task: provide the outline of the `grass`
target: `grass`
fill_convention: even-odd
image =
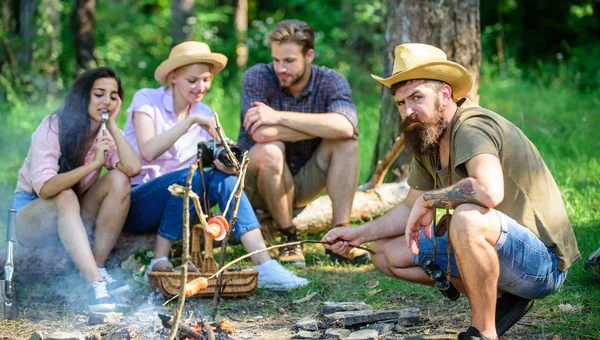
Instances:
[[[537,302],[527,320],[533,320],[533,326],[526,329],[547,336],[557,335],[561,338],[600,338],[600,298],[598,282],[593,280],[591,273],[583,269],[585,258],[600,246],[600,235],[597,231],[600,223],[600,161],[596,154],[600,148],[600,140],[595,133],[595,128],[600,125],[600,92],[581,93],[567,86],[544,87],[516,79],[489,78],[484,76],[481,82],[481,105],[500,113],[521,128],[536,145],[554,176],[563,196],[584,260],[577,262],[570,271],[567,281],[559,291]],[[318,292],[318,301],[364,301],[376,308],[400,308],[412,306],[425,308],[431,319],[446,312],[449,318],[455,317],[458,323],[454,327],[462,330],[469,315],[465,299],[461,299],[457,312],[456,305],[441,298],[435,290],[414,285],[386,277],[369,265],[358,267],[340,266],[330,262],[323,254],[322,248],[317,245],[307,245],[308,268],[298,272],[312,281],[307,288],[299,289],[283,296],[261,291],[255,295],[244,299],[224,299],[221,305],[221,313],[240,309],[240,305],[254,305],[264,315],[279,314],[276,306],[281,305],[294,309],[290,301],[305,296],[308,291]],[[0,207],[6,211],[10,205],[18,170],[27,151],[30,136],[42,117],[58,106],[59,102],[51,101],[41,107],[24,104],[11,107],[6,114],[0,116],[0,145],[4,146],[0,159]],[[355,93],[355,99],[360,113],[361,183],[368,178],[379,121],[379,92]],[[214,87],[207,97],[207,103],[216,109],[228,135],[236,137],[239,126],[239,94],[233,90]],[[559,310],[562,303],[582,308],[580,312],[568,313]],[[228,258],[241,255],[243,251],[240,246],[230,247]],[[303,305],[305,315],[316,311],[317,303]],[[37,296],[44,296],[40,291],[44,287],[32,286],[27,290]],[[370,280],[377,280],[380,284],[375,288],[369,288],[365,283]],[[207,299],[190,301],[193,309],[195,304],[206,305]],[[5,215],[0,213],[0,233],[4,229]],[[318,239],[320,235],[309,235],[308,238]],[[123,127],[125,118],[123,113],[120,122]],[[133,95],[133,89],[127,89],[129,94]]]

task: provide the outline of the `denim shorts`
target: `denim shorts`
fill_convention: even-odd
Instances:
[[[501,212],[495,210],[499,215],[501,222],[501,234],[495,246],[500,262],[500,274],[498,284],[498,289],[524,298],[535,299],[543,298],[559,288],[566,278],[568,271],[562,272],[558,270],[558,258],[552,249],[545,246],[541,240],[530,230]],[[426,239],[422,229],[419,241],[419,256],[413,255],[413,265],[417,267],[424,257],[433,257],[433,239]],[[445,273],[448,265],[447,235],[436,239],[437,249],[436,262]],[[460,276],[452,248],[450,254],[450,266],[452,275],[456,277]]]
[[[13,202],[12,209],[16,210],[17,212],[29,203],[37,199],[38,197],[35,193],[31,193],[22,191],[15,193]]]

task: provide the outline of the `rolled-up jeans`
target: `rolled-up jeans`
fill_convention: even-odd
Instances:
[[[560,287],[566,278],[568,271],[559,271],[558,266],[558,258],[554,251],[548,247],[531,231],[500,211],[496,210],[501,222],[501,231],[500,236],[495,245],[499,260],[500,272],[498,283],[498,289],[529,299],[539,299],[548,295]],[[426,238],[422,229],[419,239],[419,256],[413,255],[413,265],[417,266],[426,257],[433,257],[433,240]],[[448,259],[447,246],[447,233],[442,237],[437,238],[436,262],[444,272],[447,272]],[[461,277],[452,248],[450,254],[450,265],[452,276]]]
[[[189,170],[183,169],[160,176],[143,184],[132,186],[129,211],[123,231],[135,233],[146,233],[157,229],[158,234],[169,241],[177,241],[182,238],[183,226],[183,199],[172,195],[168,190],[169,185],[178,184],[185,186]],[[192,189],[201,199],[201,204],[203,208],[204,191],[200,174],[202,173],[208,194],[209,208],[217,204],[223,212],[232,193],[237,180],[236,176],[226,174],[218,170],[212,168],[204,171],[197,170],[192,179]],[[242,192],[237,213],[238,218],[233,228],[233,233],[237,240],[245,233],[261,227],[245,194]],[[196,211],[190,199],[190,220],[196,216]],[[229,221],[234,202],[232,199],[226,217]]]

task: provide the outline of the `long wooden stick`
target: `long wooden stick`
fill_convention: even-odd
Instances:
[[[227,155],[230,161],[238,172],[239,174],[240,170],[240,164],[236,157],[233,154],[226,141],[226,137],[225,136],[216,111],[213,106],[214,117],[216,125],[216,130],[219,138],[225,149],[227,153]]]
[[[239,215],[237,215],[241,197],[243,192],[247,168],[249,163],[248,152],[246,151],[243,155],[242,163],[240,173],[236,184],[237,188],[231,195],[231,196],[235,197],[234,204],[229,223],[230,227],[224,239],[221,244],[221,251],[219,263],[219,268],[223,267],[225,262],[225,258],[228,241],[232,233],[233,229]],[[217,283],[213,300],[213,310],[211,318],[215,320],[222,294],[222,275],[218,275]]]
[[[183,261],[181,279],[181,283],[178,306],[175,310],[172,327],[169,336],[169,340],[174,340],[177,335],[177,330],[179,326],[179,322],[185,301],[185,284],[187,281],[187,276],[188,268],[187,264],[189,260],[189,200],[191,189],[191,185],[194,174],[197,168],[197,164],[191,164],[186,182],[186,190],[184,191],[183,202]]]
[[[257,250],[239,257],[233,260],[229,263],[218,270],[218,271],[206,278],[207,281],[219,275],[228,268],[234,264],[252,256],[256,254],[274,249],[302,244],[307,243],[311,243],[326,244],[331,245],[336,242],[326,242],[315,240],[301,240],[303,241],[298,241],[281,244],[272,246],[262,249]],[[360,246],[348,245],[349,247],[361,249],[366,251],[375,256],[376,252],[369,248]],[[165,302],[162,306],[164,306],[177,297],[177,295],[170,299]],[[190,284],[200,278],[195,279],[187,284]]]

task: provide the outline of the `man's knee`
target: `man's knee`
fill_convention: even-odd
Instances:
[[[320,146],[325,151],[335,152],[339,152],[347,155],[358,154],[358,139],[348,138],[350,139],[323,139]]]
[[[285,161],[285,147],[283,142],[276,141],[274,142],[255,144],[250,151],[250,157],[251,167],[252,167],[259,171],[269,171],[282,172]]]
[[[487,238],[488,235],[499,231],[499,223],[491,223],[496,221],[490,221],[490,210],[475,204],[460,204],[454,211],[449,230],[451,238],[453,242],[472,242],[482,237]]]

